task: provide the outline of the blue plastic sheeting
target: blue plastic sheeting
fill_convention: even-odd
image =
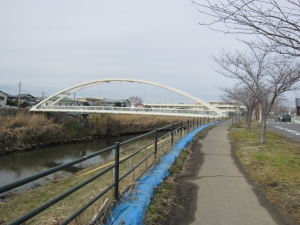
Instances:
[[[108,224],[113,224],[117,225],[121,224],[128,225],[138,225],[143,224],[143,219],[154,193],[154,189],[161,184],[164,179],[168,177],[169,173],[169,169],[172,165],[181,152],[194,138],[197,133],[201,131],[207,127],[219,122],[215,122],[205,125],[201,126],[185,136],[173,146],[172,150],[166,155],[161,158],[161,163],[157,165],[152,169],[140,180],[137,183],[134,190],[132,190],[125,194],[124,198],[112,211],[111,215],[108,220]]]

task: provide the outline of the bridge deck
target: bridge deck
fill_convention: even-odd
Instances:
[[[30,109],[30,111],[51,112],[62,112],[80,114],[95,114],[99,113],[120,114],[127,114],[158,115],[170,116],[193,117],[218,117],[217,113],[211,110],[186,109],[159,108],[140,108],[122,107],[100,106],[41,106],[43,107]]]

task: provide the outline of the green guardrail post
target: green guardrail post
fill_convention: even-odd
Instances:
[[[119,192],[119,157],[120,143],[118,142],[116,142],[115,155],[115,165],[114,169],[115,167],[114,182],[115,186],[114,187],[114,196],[115,200],[118,200]]]
[[[158,137],[158,130],[156,127],[155,134],[155,142],[154,149],[155,157],[157,153],[157,149]]]
[[[182,137],[182,129],[183,129],[182,125],[182,121],[180,121],[180,140]]]
[[[195,129],[194,124],[194,117],[193,119],[193,123],[192,121],[193,129],[194,130]]]
[[[173,132],[174,134],[174,125],[172,122],[171,131],[171,146],[173,146],[174,136]]]

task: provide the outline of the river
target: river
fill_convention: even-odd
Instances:
[[[108,147],[112,146],[117,142],[123,142],[140,135],[139,133],[134,135],[128,135],[112,138],[107,138],[87,143],[80,143],[49,147],[36,150],[4,155],[0,157],[1,162],[0,165],[0,186],[3,186],[13,182],[27,177],[54,167],[71,161],[81,157],[95,152]],[[102,163],[114,157],[113,149],[112,151],[100,155],[65,169],[61,171],[22,186],[16,189],[17,192],[25,191],[50,182],[57,177],[64,177],[69,175],[84,168],[91,166],[95,164]],[[152,141],[155,135],[151,134],[143,138],[143,141],[147,140]],[[163,136],[163,133],[159,134]],[[122,152],[122,146],[120,150]]]

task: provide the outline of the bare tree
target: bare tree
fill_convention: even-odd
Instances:
[[[200,23],[200,25],[205,25],[216,31],[219,31],[225,33],[231,33],[254,34],[258,36],[260,40],[260,47],[268,46],[280,53],[295,56],[300,56],[300,0],[221,0],[192,0],[192,2],[197,9],[202,13],[210,17],[211,21],[207,23]],[[226,26],[218,26],[219,23],[222,23]],[[251,43],[255,45],[259,43]]]
[[[213,57],[214,61],[218,64],[219,68],[215,70],[226,77],[236,79],[246,85],[250,94],[255,95],[260,106],[261,116],[261,123],[260,142],[265,142],[266,138],[265,136],[267,116],[271,109],[276,99],[284,93],[284,92],[294,90],[300,88],[295,85],[300,79],[299,64],[290,58],[279,55],[271,54],[268,49],[264,50],[253,48],[250,44],[250,52],[244,51],[236,51],[232,54],[227,52],[224,49],[219,58]]]
[[[129,97],[128,99],[131,103],[132,105],[136,107],[138,105],[144,104],[143,103],[143,99],[137,96],[131,96],[133,97]]]
[[[225,101],[233,101],[238,102],[244,106],[246,107],[246,117],[247,129],[250,129],[251,123],[251,119],[253,112],[253,111],[258,104],[258,101],[255,94],[250,90],[249,90],[248,86],[241,82],[235,84],[232,88],[228,87],[220,87],[219,89],[223,91],[222,99]]]
[[[278,114],[290,113],[293,114],[295,113],[295,107],[293,103],[287,100],[285,96],[281,96],[280,98],[276,99],[271,110],[273,113]]]

